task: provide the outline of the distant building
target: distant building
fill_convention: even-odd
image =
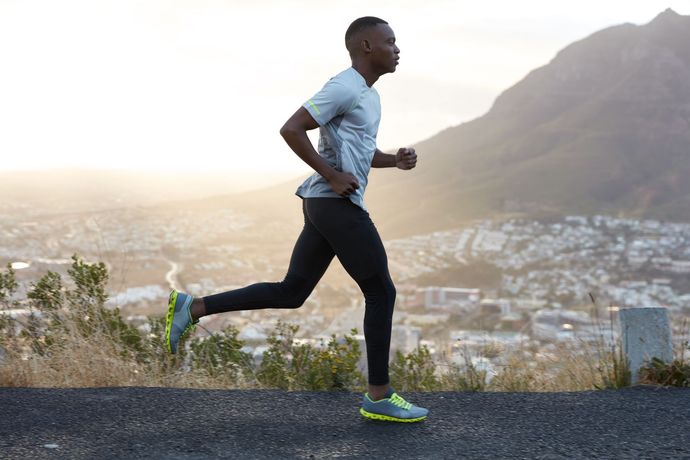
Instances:
[[[453,348],[465,346],[473,347],[485,345],[489,343],[499,343],[506,346],[516,346],[529,340],[528,336],[519,332],[507,331],[464,330],[455,330],[450,332],[449,337],[450,342]]]
[[[510,303],[505,299],[482,299],[480,302],[480,310],[482,314],[498,314],[505,315],[511,312]]]
[[[532,311],[537,310],[543,308],[548,302],[544,299],[530,299],[516,298],[511,300],[512,305],[516,310],[525,311]]]
[[[427,326],[446,323],[450,319],[450,315],[446,313],[440,314],[407,314],[404,319],[404,323],[407,325]]]
[[[671,265],[668,270],[677,273],[686,274],[690,273],[690,260],[675,260],[671,262]]]
[[[399,326],[397,325],[392,328],[391,341],[391,349],[400,351],[406,354],[410,353],[419,347],[421,336],[421,328],[412,326]]]
[[[566,216],[563,221],[573,224],[577,224],[581,226],[587,226],[588,224],[588,218],[585,216]]]
[[[592,324],[594,325],[582,326],[576,330],[574,334],[578,341],[592,343],[599,343],[607,347],[611,347],[618,344],[619,334],[619,328],[613,327],[609,324]]]
[[[423,306],[427,309],[434,310],[454,311],[459,309],[464,310],[475,309],[479,304],[481,293],[480,289],[468,288],[434,287],[425,287],[416,290],[415,304]]]
[[[553,340],[562,341],[573,340],[578,334],[578,332],[582,332],[587,336],[586,332],[591,326],[591,319],[589,315],[583,311],[543,309],[535,312],[532,318],[532,333],[534,337],[540,340],[550,341]]]
[[[256,324],[250,324],[242,329],[239,333],[237,338],[242,341],[257,342],[262,342],[266,340],[268,336],[266,328]]]
[[[128,288],[122,292],[119,292],[111,296],[106,302],[106,306],[111,307],[117,307],[129,304],[134,304],[144,302],[154,302],[163,299],[167,299],[169,295],[169,289],[161,287],[160,285],[153,284],[149,285],[133,287]]]

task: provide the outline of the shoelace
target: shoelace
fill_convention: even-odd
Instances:
[[[396,393],[393,393],[390,398],[390,402],[393,404],[406,410],[410,410],[412,406],[412,404],[408,402],[401,397]]]
[[[182,333],[183,334],[187,333],[189,331],[194,330],[196,326],[199,322],[198,318],[195,322],[192,318],[191,313],[191,303],[187,309],[187,313],[189,317],[189,321],[190,321],[185,327],[185,328]],[[204,330],[206,330],[205,327]]]

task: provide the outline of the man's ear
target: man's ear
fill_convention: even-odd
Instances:
[[[364,38],[361,42],[361,46],[364,52],[366,53],[370,53],[372,50],[369,40],[365,39]]]

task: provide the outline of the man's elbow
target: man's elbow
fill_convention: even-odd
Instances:
[[[280,130],[280,134],[283,138],[287,140],[289,137],[293,137],[297,132],[297,129],[288,121],[282,126]]]
[[[280,128],[280,135],[284,138],[288,135],[289,129],[287,123]]]

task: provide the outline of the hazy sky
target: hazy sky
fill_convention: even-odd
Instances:
[[[483,115],[500,92],[518,81],[534,68],[547,64],[561,48],[605,27],[626,22],[645,24],[669,6],[681,14],[690,14],[688,0],[507,1],[477,0],[356,1],[106,0],[0,0],[0,170],[39,168],[107,168],[229,171],[228,176],[241,180],[254,173],[294,175],[310,171],[284,144],[278,132],[284,121],[331,77],[351,65],[343,43],[344,31],[354,18],[369,14],[385,18],[395,31],[402,56],[397,72],[383,76],[375,86],[381,95],[383,114],[378,139],[379,147],[385,150],[423,140],[444,128]]]

